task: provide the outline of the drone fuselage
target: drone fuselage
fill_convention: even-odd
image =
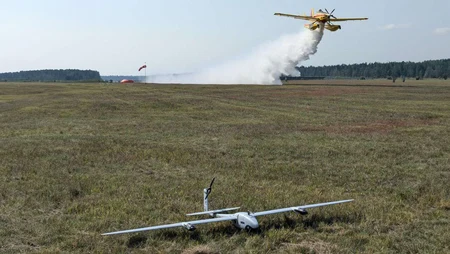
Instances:
[[[223,218],[224,217],[231,217],[235,219],[231,221],[233,222],[233,224],[238,228],[243,229],[247,229],[247,230],[251,229],[255,229],[259,228],[259,224],[255,216],[254,216],[249,212],[237,212],[239,213],[229,214],[215,214],[215,217]]]
[[[239,228],[242,229],[255,229],[259,228],[259,224],[256,218],[252,215],[248,213],[244,212],[240,212],[233,215],[237,216],[237,218],[234,222],[234,225]]]

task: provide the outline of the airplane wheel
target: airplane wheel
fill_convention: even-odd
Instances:
[[[252,228],[248,225],[244,228],[248,231],[251,231]]]

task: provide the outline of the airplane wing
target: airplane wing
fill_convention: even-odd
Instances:
[[[252,213],[253,216],[260,216],[274,214],[287,212],[304,209],[319,207],[324,206],[332,205],[349,202],[353,201],[353,199],[349,200],[346,200],[336,201],[324,203],[312,204],[300,206],[285,208],[278,209],[265,211],[260,212]]]
[[[161,229],[173,228],[178,227],[185,227],[188,225],[193,225],[210,223],[217,222],[235,220],[236,216],[231,215],[229,216],[216,218],[200,220],[183,222],[178,223],[170,224],[155,226],[140,228],[127,230],[104,233],[101,235],[110,235],[121,234],[138,232],[154,230]]]
[[[368,18],[334,18],[329,20],[332,22],[336,22],[347,21],[365,20],[368,20]]]
[[[273,15],[281,16],[290,17],[292,18],[305,20],[312,21],[316,21],[316,18],[314,18],[310,16],[295,15],[289,14],[280,13],[276,13]]]

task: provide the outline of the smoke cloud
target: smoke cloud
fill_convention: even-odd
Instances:
[[[308,30],[304,30],[296,34],[285,35],[274,41],[266,43],[258,47],[248,56],[213,67],[205,69],[197,73],[157,76],[149,77],[147,81],[151,83],[175,83],[198,84],[281,84],[280,75],[300,75],[295,68],[299,63],[307,60],[317,52],[318,46],[323,36],[323,25],[318,30],[314,31]]]

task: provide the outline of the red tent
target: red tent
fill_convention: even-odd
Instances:
[[[133,80],[123,79],[123,80],[119,82],[121,83],[134,83],[134,81]]]

